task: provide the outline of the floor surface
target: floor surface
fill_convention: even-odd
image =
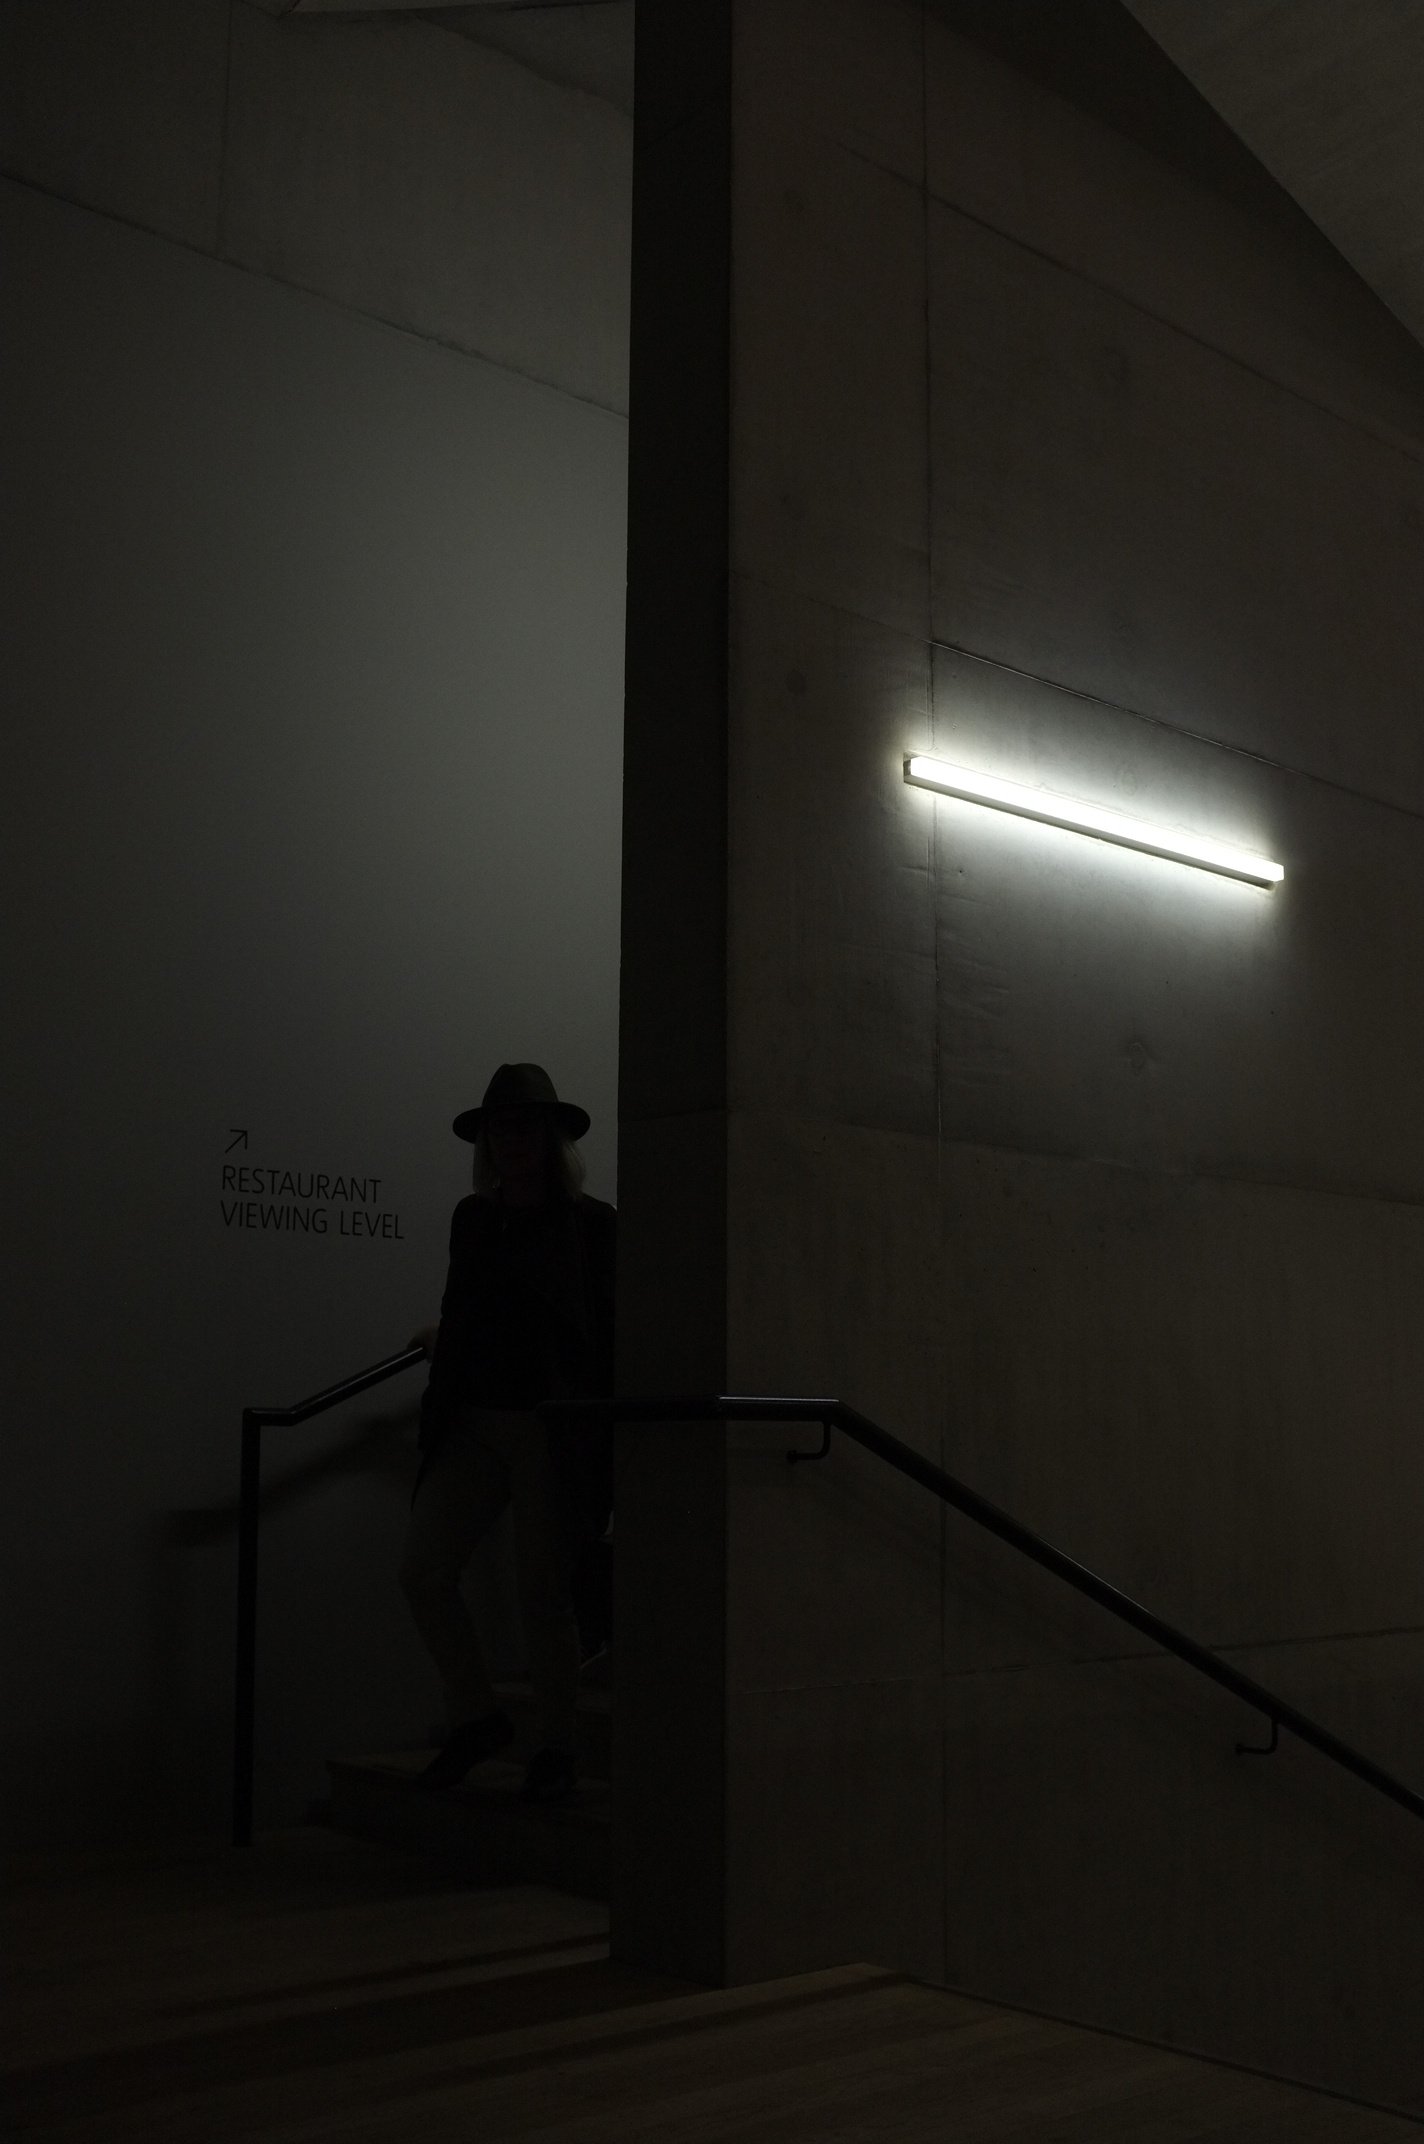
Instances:
[[[626,2144],[734,2139],[780,2144],[929,2144],[1374,2144],[1417,2144],[1422,2125],[1225,2068],[968,2000],[860,1966],[732,1991],[700,1990],[610,1962],[602,1906],[545,1889],[460,1889],[419,1861],[315,1829],[266,1837],[255,1849],[31,1864],[10,1884],[5,1915],[4,2136],[77,2144],[361,2141],[368,2144]]]

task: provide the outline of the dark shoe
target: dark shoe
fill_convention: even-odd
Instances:
[[[447,1789],[458,1785],[475,1765],[499,1753],[513,1740],[513,1722],[502,1712],[494,1711],[477,1719],[463,1723],[452,1730],[442,1747],[419,1775],[419,1785],[437,1789]]]
[[[573,1793],[576,1783],[576,1762],[572,1753],[546,1748],[535,1753],[529,1762],[521,1792],[521,1799],[539,1802],[552,1802],[566,1799]]]

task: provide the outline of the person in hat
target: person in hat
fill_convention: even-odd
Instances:
[[[419,1633],[443,1681],[449,1734],[422,1777],[429,1786],[452,1786],[511,1742],[514,1724],[500,1708],[459,1579],[477,1544],[512,1506],[519,1599],[540,1723],[540,1747],[528,1764],[523,1791],[531,1799],[558,1799],[575,1785],[575,1711],[581,1646],[571,1593],[576,1534],[607,1485],[609,1432],[587,1427],[561,1428],[535,1411],[548,1402],[604,1398],[612,1392],[615,1209],[583,1193],[583,1166],[574,1144],[590,1127],[586,1111],[560,1100],[547,1071],[533,1064],[505,1064],[493,1075],[480,1106],[456,1116],[452,1129],[474,1146],[474,1191],[458,1203],[452,1219],[448,1273],[422,1406],[421,1459],[399,1576]]]

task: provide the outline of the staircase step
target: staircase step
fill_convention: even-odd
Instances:
[[[605,1780],[585,1779],[567,1802],[531,1805],[519,1800],[523,1764],[487,1762],[459,1789],[432,1792],[417,1781],[431,1752],[424,1750],[328,1761],[331,1795],[327,1821],[340,1832],[425,1854],[467,1880],[485,1884],[543,1884],[579,1896],[603,1899],[608,1897],[611,1791]]]
[[[247,1853],[183,1845],[161,1856],[66,1854],[29,1867],[7,1902],[10,1972],[6,1989],[5,2134],[47,2144],[86,2139],[104,2144],[251,2144],[251,2139],[447,2144],[449,2139],[639,2144],[651,2139],[924,2144],[994,2139],[1029,2144],[1420,2144],[1419,2113],[1397,2114],[1129,2039],[1011,2010],[854,1964],[725,1990],[699,1988],[608,1958],[604,1914],[548,1889],[433,1886],[420,1867],[317,1831],[262,1834]]]
[[[576,1750],[581,1776],[589,1780],[607,1782],[611,1776],[612,1694],[607,1687],[588,1687],[581,1683],[576,1720]],[[539,1745],[537,1717],[532,1687],[527,1680],[509,1680],[495,1685],[500,1702],[515,1723],[515,1738],[510,1755],[525,1762]]]

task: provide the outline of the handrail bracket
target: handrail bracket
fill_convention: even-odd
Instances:
[[[1267,1757],[1276,1753],[1282,1728],[1415,1816],[1424,1819],[1424,1796],[1218,1655],[1141,1606],[1103,1578],[1036,1534],[873,1421],[825,1394],[798,1397],[747,1394],[715,1396],[655,1396],[562,1403],[543,1412],[594,1415],[611,1422],[819,1424],[822,1438],[816,1450],[787,1450],[788,1465],[826,1459],[835,1428],[974,1523],[1224,1689],[1271,1726],[1267,1743],[1236,1742],[1237,1755]],[[290,1408],[248,1408],[243,1410],[238,1561],[233,1820],[234,1844],[251,1844],[253,1816],[252,1772],[257,1604],[258,1529],[261,1497],[261,1432],[267,1426],[293,1426],[425,1359],[424,1347],[415,1344]]]
[[[1270,1721],[1271,1732],[1269,1742],[1260,1745],[1237,1741],[1235,1745],[1235,1753],[1242,1756],[1269,1756],[1276,1753],[1279,1743],[1280,1720],[1272,1715]]]
[[[821,1424],[822,1434],[820,1446],[814,1451],[788,1450],[786,1456],[789,1463],[811,1462],[823,1459],[828,1456],[831,1447],[832,1425],[829,1419],[823,1419]]]

